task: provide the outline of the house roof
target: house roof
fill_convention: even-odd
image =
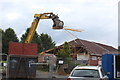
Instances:
[[[112,52],[116,52],[117,50],[111,46],[105,45],[103,44],[90,41],[80,39],[76,39],[74,40],[69,42],[69,44],[75,46],[79,46],[80,48],[80,46],[87,50],[89,53],[97,54],[106,53]]]
[[[71,46],[78,47],[82,47],[91,54],[99,54],[110,53],[114,53],[112,54],[117,53],[117,51],[114,47],[103,44],[90,41],[80,39],[76,39],[74,40],[73,40],[69,42],[68,42]],[[45,52],[50,52],[57,48],[61,46],[63,46],[63,44],[59,46],[48,50]]]

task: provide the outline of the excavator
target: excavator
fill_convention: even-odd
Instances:
[[[8,60],[10,60],[9,63],[10,68],[9,66],[8,69],[8,73],[7,73],[9,78],[26,78],[35,77],[36,75],[36,68],[33,67],[35,66],[31,66],[28,64],[35,63],[37,62],[36,54],[37,56],[36,52],[37,53],[36,49],[37,49],[35,44],[30,44],[28,43],[32,43],[31,42],[35,33],[37,27],[40,20],[41,19],[52,19],[53,23],[52,29],[56,29],[54,30],[61,29],[75,31],[80,32],[82,31],[77,30],[64,28],[64,22],[59,19],[58,15],[56,15],[51,12],[52,13],[48,13],[36,14],[34,16],[34,21],[32,23],[30,28],[26,39],[24,43],[20,43],[12,42],[9,44],[9,53],[8,51],[9,55]],[[27,42],[28,44],[26,44]],[[33,46],[30,46],[31,45]],[[22,71],[23,70],[25,71]]]
[[[51,12],[49,13],[35,14],[34,16],[34,20],[31,25],[29,32],[25,41],[25,43],[31,43],[32,40],[35,33],[37,27],[40,20],[41,19],[52,19],[53,23],[52,29],[56,29],[54,30],[58,29],[71,30],[72,31],[81,32],[81,30],[73,29],[64,28],[64,22],[59,19],[58,15],[55,15],[55,14]]]

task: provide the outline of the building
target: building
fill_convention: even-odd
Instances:
[[[41,63],[50,63],[48,61],[52,60],[52,63],[55,67],[56,65],[56,61],[57,59],[55,55],[53,54],[43,54],[39,56],[38,57],[38,62]],[[50,57],[51,57],[51,58],[50,59]]]
[[[106,45],[99,43],[89,41],[80,39],[76,39],[74,40],[73,40],[67,43],[71,44],[70,45],[71,52],[71,56],[73,59],[74,60],[75,60],[77,64],[81,64],[92,65],[96,65],[101,64],[101,56],[104,54],[118,54],[117,49],[113,48],[112,46]],[[57,57],[57,53],[61,48],[62,50],[63,45],[59,45],[61,46],[58,46],[54,48],[47,50],[46,53],[48,53],[55,54]]]

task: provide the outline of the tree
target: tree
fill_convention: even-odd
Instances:
[[[39,53],[43,51],[47,50],[54,47],[55,46],[55,42],[53,42],[51,37],[47,34],[41,33],[43,34],[38,35],[38,33],[36,31],[34,35],[31,43],[35,43],[38,44],[38,51]],[[25,40],[29,31],[29,28],[28,28],[25,33],[26,34],[23,34],[21,38],[21,42],[25,42]]]
[[[0,43],[2,43],[2,35],[3,31],[4,30],[0,29]]]
[[[62,59],[65,62],[63,63],[64,64],[59,66],[59,68],[58,68],[58,73],[62,73],[62,74],[69,73],[73,65],[71,62],[70,52],[71,53],[70,46],[69,43],[65,42],[62,49],[60,51],[58,51],[58,62],[59,62],[59,60],[61,60]],[[66,66],[66,71],[64,70],[64,66]],[[63,66],[63,65],[65,65]]]
[[[41,52],[52,48],[55,47],[55,41],[53,41],[51,37],[47,34],[42,33],[41,35],[40,33],[39,39],[40,37],[41,45],[40,43],[41,48]]]
[[[118,46],[118,51],[120,51],[120,46]]]
[[[8,53],[8,50],[9,42],[19,42],[19,41],[15,32],[12,28],[9,28],[4,31],[6,32],[3,32],[2,37],[2,46],[3,44],[2,49],[3,54],[4,53]]]
[[[3,35],[1,35],[5,32],[1,29],[0,30],[0,53],[2,53],[2,39]]]
[[[32,43],[34,43],[38,44],[38,52],[42,51],[40,49],[41,46],[39,44],[41,43],[39,37],[38,33],[35,31],[35,33],[31,42]],[[27,38],[28,33],[30,28],[27,28],[25,33],[22,35],[21,40],[20,42],[24,43],[26,38]]]
[[[37,34],[36,30],[31,43],[38,43],[40,41],[38,33]],[[26,38],[27,38],[28,33],[30,28],[27,28],[26,32],[22,35],[21,40],[20,42],[24,43]]]
[[[70,61],[67,60],[69,60],[71,51],[70,49],[70,45],[66,42],[65,42],[62,49],[58,52],[58,58],[63,59],[66,63]]]

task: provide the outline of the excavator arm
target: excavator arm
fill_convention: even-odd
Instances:
[[[27,37],[25,41],[25,43],[31,43],[32,40],[35,33],[37,27],[40,20],[41,19],[52,19],[53,23],[52,29],[61,29],[73,31],[80,32],[82,32],[82,30],[74,29],[63,28],[64,22],[59,19],[58,15],[56,15],[52,13],[45,13],[41,14],[36,14],[34,15],[34,19],[32,23],[29,31]]]
[[[63,29],[63,25],[64,25],[63,21],[59,20],[59,17],[56,15],[52,13],[44,13],[42,14],[35,14],[34,16],[34,20],[31,25],[29,32],[25,41],[25,43],[31,43],[32,40],[35,33],[37,27],[40,20],[41,19],[52,19],[53,20],[53,24],[52,28],[55,29]]]

